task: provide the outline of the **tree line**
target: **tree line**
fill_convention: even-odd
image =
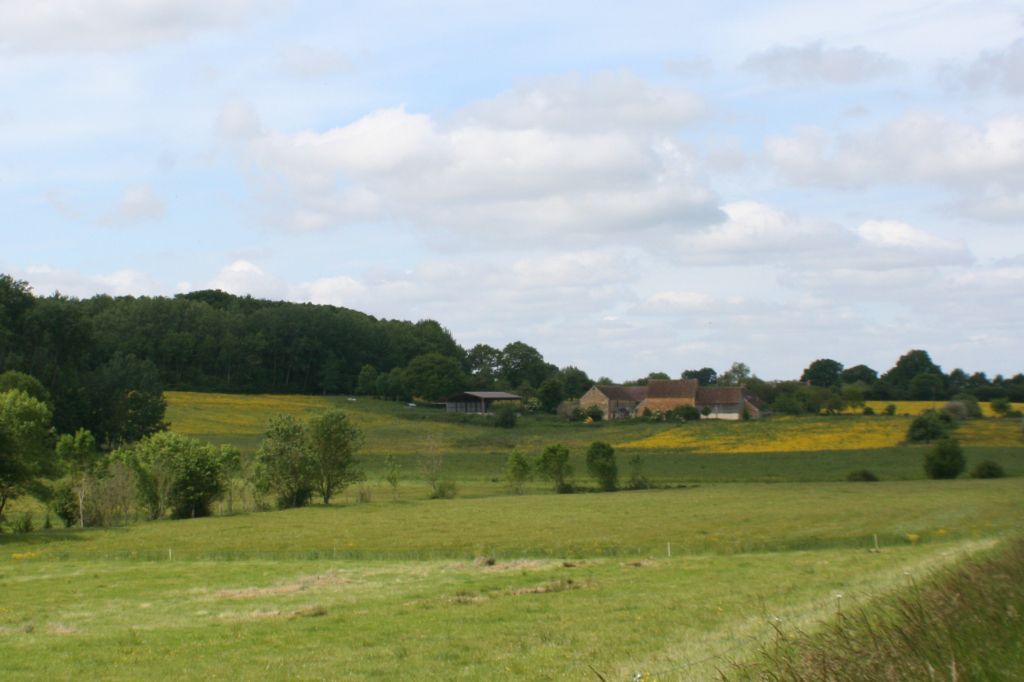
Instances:
[[[34,295],[28,283],[0,273],[0,371],[16,370],[38,378],[52,397],[55,423],[63,433],[85,426],[102,440],[107,438],[95,399],[124,383],[152,389],[243,393],[364,394],[399,400],[418,398],[435,401],[466,389],[522,391],[552,407],[562,399],[581,395],[592,383],[586,373],[574,367],[559,368],[547,362],[536,348],[517,340],[499,349],[483,343],[464,350],[444,327],[434,320],[409,321],[382,319],[342,307],[265,300],[208,290],[168,297],[96,296],[82,300],[57,294],[41,297]]]

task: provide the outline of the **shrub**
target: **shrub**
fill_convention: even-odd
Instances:
[[[517,450],[511,453],[506,461],[505,469],[506,477],[513,492],[518,495],[523,493],[525,482],[532,476],[532,468],[526,457]]]
[[[928,452],[925,456],[924,463],[925,472],[930,479],[954,479],[964,471],[966,464],[962,449],[958,441],[952,438],[942,438]]]
[[[912,443],[936,441],[943,438],[947,438],[958,425],[956,419],[947,412],[940,412],[929,410],[914,418],[908,430],[907,441]]]
[[[559,493],[573,492],[572,486],[568,481],[574,470],[569,462],[569,449],[562,445],[556,444],[547,447],[537,460],[536,467],[539,474],[553,482],[555,491]]]
[[[430,496],[431,499],[451,499],[457,496],[457,486],[455,482],[450,480],[439,480],[433,487]]]
[[[398,488],[400,480],[401,471],[401,467],[399,463],[392,454],[387,454],[384,460],[385,474],[384,479],[391,488],[393,498],[398,500]]]
[[[875,413],[874,409],[870,406],[865,406],[862,411],[862,414],[866,416],[870,416],[875,415]]]
[[[78,523],[79,517],[79,507],[77,497],[69,481],[65,479],[57,483],[53,491],[53,495],[49,501],[49,507],[62,521],[65,527],[70,527]]]
[[[1005,472],[1002,466],[996,462],[989,460],[985,460],[980,462],[972,469],[970,474],[972,478],[983,479],[1001,478],[1005,476]]]
[[[854,482],[875,482],[880,479],[874,473],[869,470],[863,469],[865,470],[857,470],[850,472],[847,476],[847,481]]]
[[[952,397],[952,402],[962,403],[967,413],[967,418],[973,419],[982,417],[982,411],[978,400],[974,395],[967,393],[958,393]]]
[[[516,426],[518,418],[518,412],[515,405],[507,403],[497,405],[494,410],[495,418],[495,426],[499,428],[505,428],[510,429]]]
[[[701,416],[700,412],[694,405],[682,405],[671,410],[665,414],[666,420],[678,421],[683,422],[700,420]]]
[[[643,459],[641,455],[637,454],[629,459],[630,477],[627,487],[634,490],[651,488],[651,484],[644,474],[643,469]]]
[[[33,521],[33,514],[29,511],[25,511],[12,526],[15,533],[29,533],[34,530]]]
[[[942,408],[942,412],[949,415],[955,419],[960,420],[966,420],[969,416],[968,408],[962,401],[949,401]]]
[[[990,405],[991,409],[999,416],[1008,416],[1012,409],[1012,405],[1008,399],[1004,397],[992,399]]]
[[[883,411],[886,416],[894,416],[896,413],[896,408],[895,404],[889,403],[891,404],[887,404]]]
[[[603,420],[604,414],[600,407],[596,405],[591,405],[584,410],[584,418],[588,417],[594,421],[599,421]]]
[[[603,491],[615,491],[618,487],[618,471],[613,448],[609,443],[597,441],[591,444],[586,453],[586,462],[588,471],[598,482]]]

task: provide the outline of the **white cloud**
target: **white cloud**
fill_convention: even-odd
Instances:
[[[619,130],[672,131],[702,115],[707,108],[701,98],[685,90],[655,86],[628,72],[621,71],[585,77],[574,75],[552,78],[532,86],[524,86],[469,107],[462,115],[469,120],[486,126],[510,129],[540,129],[570,132]]]
[[[140,186],[126,189],[121,196],[116,206],[99,219],[102,224],[117,226],[123,226],[134,225],[147,222],[159,221],[165,215],[165,207],[163,201],[148,187]]]
[[[340,276],[320,278],[302,287],[305,291],[309,301],[316,304],[327,304],[352,308],[364,300],[368,287],[362,282],[348,276]]]
[[[1019,38],[1004,49],[984,51],[970,64],[948,64],[940,69],[940,80],[952,89],[962,89],[971,92],[977,92],[995,89],[1011,95],[1024,95],[1024,38]]]
[[[850,133],[829,133],[820,129],[806,129],[793,136],[768,137],[765,145],[767,158],[788,181],[797,185],[820,186],[849,189],[894,183],[936,185],[961,197],[950,203],[972,217],[998,221],[1019,218],[1020,195],[1024,193],[1024,116],[1008,115],[993,118],[981,126],[955,122],[942,117],[917,113],[909,113],[890,123],[875,129]]]
[[[680,311],[706,311],[712,309],[717,300],[712,296],[703,292],[687,291],[662,291],[649,296],[642,305],[642,309],[662,312],[675,310]]]
[[[823,83],[848,84],[861,82],[889,74],[900,69],[899,63],[882,53],[868,50],[862,46],[843,48],[827,48],[820,42],[814,42],[801,47],[778,46],[750,55],[742,64],[743,69],[782,83]]]
[[[0,3],[0,49],[34,52],[43,51],[100,50],[143,47],[156,43],[185,37],[197,31],[236,25],[256,10],[271,4],[268,0],[219,0],[212,2],[205,0],[33,0],[29,2],[8,1]]]
[[[594,251],[564,253],[543,257],[518,260],[512,263],[511,270],[521,286],[530,288],[577,287],[620,282],[628,279],[627,275],[635,266],[635,260],[620,253]]]
[[[905,248],[923,250],[950,251],[960,251],[963,247],[958,244],[933,236],[902,222],[894,221],[871,220],[864,223],[857,228],[856,232],[867,244],[882,248]]]
[[[801,257],[809,253],[816,258],[829,254],[850,241],[841,229],[827,224],[808,221],[787,214],[773,207],[753,201],[740,201],[723,206],[727,219],[700,232],[676,237],[675,241],[679,256],[684,262],[729,265],[739,262],[774,262],[781,257],[787,260]]]
[[[77,297],[87,297],[101,293],[115,296],[130,295],[158,295],[170,292],[146,273],[130,269],[119,270],[111,273],[94,275],[42,265],[27,266],[24,270],[15,270],[16,276],[30,282],[36,295],[49,295],[58,291],[62,294]]]
[[[1007,182],[994,181],[989,183],[981,190],[963,198],[954,204],[954,209],[964,215],[988,222],[1018,224],[1024,220],[1024,183],[1012,188]]]
[[[206,288],[217,289],[240,296],[249,295],[258,298],[282,299],[287,297],[287,285],[281,280],[267,273],[257,265],[249,261],[239,259],[222,268],[219,272],[209,283]]]
[[[694,97],[680,91],[654,88],[631,76],[615,75],[574,81],[564,92],[550,87],[514,91],[467,110],[448,125],[401,107],[375,111],[349,124],[323,132],[269,133],[252,141],[247,150],[272,214],[271,220],[298,230],[336,226],[372,219],[395,219],[425,227],[449,229],[471,239],[508,240],[510,233],[570,241],[583,235],[629,235],[653,227],[685,229],[720,219],[714,194],[704,183],[688,150],[664,132],[692,117]]]
[[[801,218],[761,203],[746,201],[724,205],[728,220],[697,233],[675,237],[677,256],[683,263],[702,265],[734,265],[740,263],[766,264],[781,268],[792,268],[815,271],[819,269],[848,268],[859,270],[878,270],[968,264],[974,259],[965,244],[946,240],[903,222],[891,220],[870,220],[853,229],[835,224]]]
[[[294,45],[282,50],[278,56],[281,68],[286,75],[302,78],[316,79],[351,71],[352,65],[347,56],[335,49],[309,45]]]
[[[259,135],[262,129],[260,120],[254,108],[248,102],[234,100],[223,104],[216,121],[216,130],[225,137],[232,140],[249,140]]]

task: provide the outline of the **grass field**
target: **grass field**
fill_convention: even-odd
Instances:
[[[289,679],[546,680],[587,679],[704,680],[756,656],[779,628],[813,634],[843,610],[894,596],[937,570],[1001,546],[1024,527],[1024,456],[1018,420],[987,419],[966,424],[959,430],[970,462],[994,458],[1008,470],[1005,480],[922,480],[923,446],[900,446],[909,418],[846,416],[744,422],[571,424],[551,418],[526,416],[514,430],[495,429],[488,421],[364,399],[174,393],[168,396],[172,430],[254,451],[269,416],[282,411],[302,416],[341,405],[367,434],[361,458],[369,476],[372,502],[358,504],[351,488],[332,505],[265,513],[245,512],[194,520],[140,523],[121,528],[0,533],[0,669],[3,679]],[[624,479],[627,459],[638,453],[658,489],[554,496],[543,481],[533,481],[524,496],[511,495],[501,476],[505,459],[514,448],[535,456],[545,445],[562,442],[572,449],[577,481],[587,484],[581,453],[594,439],[614,443]],[[418,468],[421,455],[443,452],[446,474],[460,486],[455,500],[429,500]],[[380,480],[383,454],[395,454],[404,471],[396,500]],[[879,483],[845,483],[847,472],[867,467],[882,477]],[[233,508],[246,509],[240,489]]]
[[[2,538],[0,568],[0,652],[8,679],[77,675],[119,679],[186,677],[296,679],[588,679],[592,664],[613,680],[626,680],[638,672],[656,673],[659,679],[708,679],[716,667],[754,653],[771,632],[775,617],[806,630],[835,613],[837,592],[850,605],[888,592],[936,567],[987,547],[1020,527],[1024,479],[864,484],[738,484],[605,495],[499,497],[343,506],[138,525],[123,529],[48,532]],[[870,553],[877,532],[882,552]]]

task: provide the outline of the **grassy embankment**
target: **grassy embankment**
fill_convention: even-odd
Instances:
[[[912,580],[896,593],[867,606],[843,611],[837,598],[837,613],[828,626],[813,634],[803,634],[794,627],[777,623],[775,640],[764,648],[759,661],[737,666],[731,680],[772,680],[796,682],[809,679],[849,682],[913,682],[926,679],[971,680],[1020,680],[1024,665],[1024,541],[1019,540],[931,576],[921,583]]]

